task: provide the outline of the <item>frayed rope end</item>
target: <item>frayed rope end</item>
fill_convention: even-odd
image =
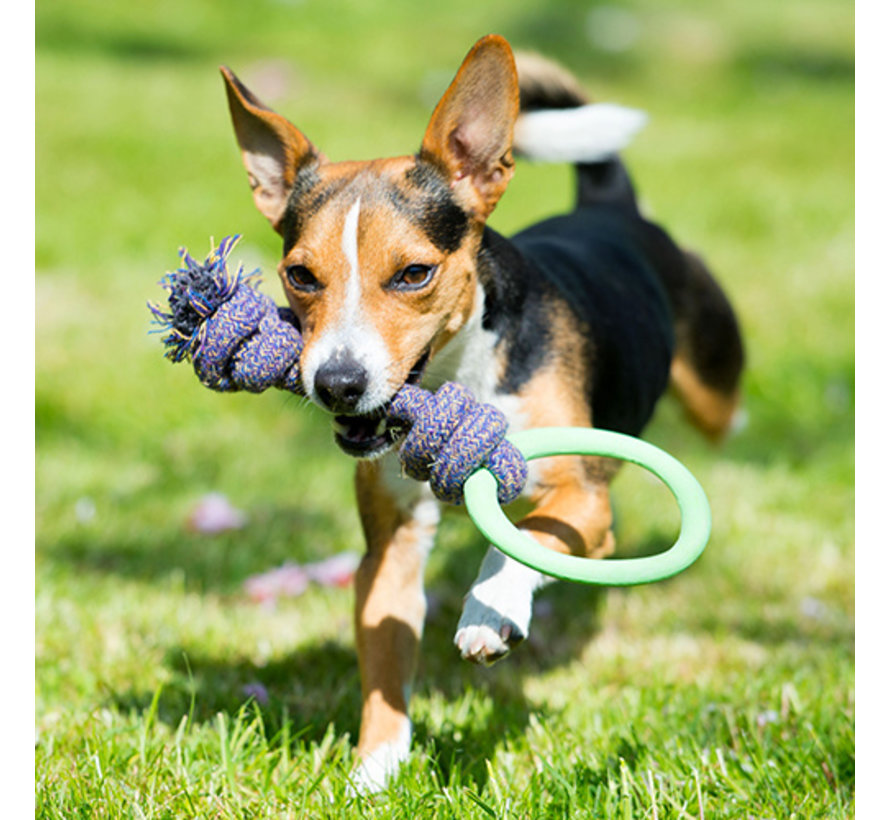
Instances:
[[[165,276],[159,283],[168,293],[167,305],[149,302],[148,307],[158,328],[149,332],[167,334],[162,340],[166,350],[165,356],[175,363],[190,358],[200,346],[205,321],[217,311],[219,307],[231,298],[242,283],[255,287],[258,282],[259,269],[246,275],[241,264],[234,274],[227,269],[227,258],[241,237],[235,235],[224,238],[217,248],[213,248],[202,263],[197,262],[183,247],[179,251],[183,266]]]

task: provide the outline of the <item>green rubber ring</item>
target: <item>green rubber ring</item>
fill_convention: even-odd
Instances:
[[[558,553],[542,546],[529,535],[518,530],[505,515],[497,501],[497,481],[489,471],[483,468],[471,475],[464,485],[464,497],[468,513],[476,526],[493,545],[514,559],[545,574],[566,580],[598,585],[625,586],[654,582],[674,576],[688,567],[701,555],[709,538],[711,527],[711,513],[707,498],[700,484],[683,464],[662,450],[635,437],[608,431],[589,428],[553,427],[524,431],[508,437],[527,460],[549,456],[578,454],[607,456],[635,463],[656,475],[668,486],[678,503],[681,515],[681,526],[678,538],[671,548],[659,554],[639,558],[596,560]]]

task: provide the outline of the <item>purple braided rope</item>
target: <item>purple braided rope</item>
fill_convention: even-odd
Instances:
[[[298,361],[304,344],[294,316],[288,309],[281,308],[253,287],[257,272],[245,276],[241,266],[233,276],[227,272],[226,260],[239,237],[226,238],[201,264],[183,251],[179,252],[184,265],[160,282],[168,292],[168,311],[156,304],[148,304],[156,322],[167,334],[162,340],[172,361],[190,360],[202,384],[215,390],[261,392],[272,386],[302,395]],[[387,412],[388,418],[410,426],[398,453],[408,477],[429,482],[435,496],[446,503],[461,504],[465,479],[482,466],[490,470],[498,481],[498,500],[507,504],[519,495],[527,481],[528,467],[519,450],[506,439],[507,423],[502,413],[490,404],[478,403],[466,387],[449,381],[433,393],[413,385],[404,385],[393,398]]]
[[[433,394],[419,387],[405,384],[393,397],[388,413],[389,417],[410,422],[412,426],[400,449],[400,457],[407,475],[420,481],[428,481],[436,497],[448,503],[460,504],[465,480],[482,465],[490,470],[498,480],[498,498],[501,504],[509,503],[521,493],[528,476],[528,466],[517,448],[505,438],[507,423],[502,413],[491,405],[477,402],[466,387],[448,381]]]
[[[205,386],[222,392],[242,390],[259,393],[272,386],[300,393],[299,358],[302,348],[302,337],[292,321],[290,311],[278,307],[271,298],[253,288],[258,271],[245,275],[241,266],[233,276],[226,269],[227,257],[240,237],[226,237],[203,263],[197,263],[184,249],[179,252],[185,265],[164,278],[160,283],[168,292],[169,313],[157,304],[148,304],[156,323],[169,333],[162,340],[172,361],[191,360],[196,374]]]

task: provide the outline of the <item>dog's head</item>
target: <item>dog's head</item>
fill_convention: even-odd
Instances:
[[[390,448],[394,436],[382,420],[388,402],[405,382],[418,382],[427,363],[450,342],[478,306],[476,259],[484,224],[514,172],[511,151],[513,128],[518,112],[518,89],[513,55],[505,39],[491,35],[476,43],[435,109],[417,155],[363,162],[330,162],[294,125],[262,104],[228,69],[223,68],[232,120],[256,204],[285,242],[279,273],[291,307],[298,318],[305,343],[300,363],[305,392],[313,401],[335,415],[336,438],[342,449],[355,456],[372,457]]]

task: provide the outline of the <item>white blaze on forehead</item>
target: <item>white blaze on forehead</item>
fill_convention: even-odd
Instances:
[[[358,228],[361,199],[359,196],[344,218],[341,246],[349,267],[343,309],[343,321],[347,322],[359,312],[361,297],[361,285],[358,255]]]
[[[359,220],[362,200],[359,196],[350,207],[344,218],[340,241],[341,249],[346,260],[345,284],[339,305],[335,307],[332,319],[321,331],[317,339],[311,340],[301,363],[304,385],[309,396],[315,398],[314,383],[316,371],[325,363],[334,357],[347,356],[362,364],[368,374],[368,388],[356,407],[356,412],[360,414],[373,411],[390,399],[388,381],[391,358],[385,342],[374,326],[373,319],[364,311],[359,250]]]

